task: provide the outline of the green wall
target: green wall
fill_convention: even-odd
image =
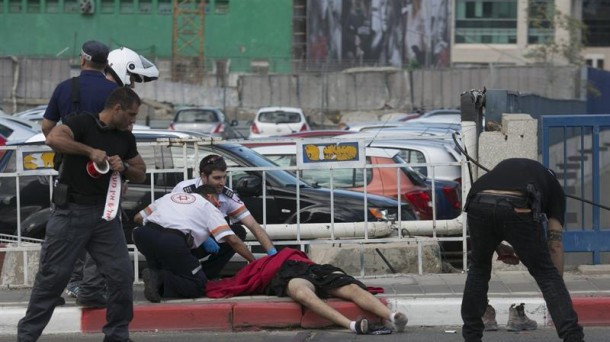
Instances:
[[[170,59],[172,54],[172,17],[170,0],[95,0],[95,14],[81,15],[78,0],[0,0],[0,56],[59,57],[77,57],[83,42],[90,39],[97,39],[107,44],[112,49],[123,45],[135,50],[148,58]],[[268,59],[272,71],[290,71],[292,32],[292,0],[207,0],[206,5],[204,54],[206,59],[231,58],[231,71],[250,71],[250,59]]]

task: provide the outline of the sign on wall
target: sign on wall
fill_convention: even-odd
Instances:
[[[321,141],[317,142],[313,141],[309,142],[297,142],[297,165],[299,169],[327,169],[340,167],[351,168],[361,168],[365,167],[366,158],[365,157],[364,147],[361,141],[347,141],[335,142]]]

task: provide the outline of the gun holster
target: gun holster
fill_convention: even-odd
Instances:
[[[68,203],[69,190],[69,186],[67,184],[57,183],[54,187],[53,191],[52,200],[56,207],[60,208],[65,207]]]

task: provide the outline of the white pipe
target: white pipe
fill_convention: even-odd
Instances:
[[[461,215],[456,218],[451,220],[440,220],[432,221],[434,220],[410,221],[403,221],[400,227],[402,229],[406,229],[408,232],[406,236],[433,236],[433,232],[435,231],[437,236],[440,235],[461,235],[463,232],[463,215]]]
[[[331,224],[327,223],[306,224],[300,223],[300,239],[318,239],[323,238],[330,239],[332,230]],[[354,223],[334,223],[334,238],[364,238],[365,234],[365,222],[358,222]],[[272,240],[293,240],[297,238],[297,224],[267,224],[264,228]],[[376,238],[387,237],[393,232],[394,226],[389,222],[368,222],[368,238]],[[249,230],[247,230],[247,240],[256,240]]]

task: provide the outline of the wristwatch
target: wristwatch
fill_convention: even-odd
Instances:
[[[126,173],[129,167],[130,167],[128,163],[127,162],[123,162],[124,170],[123,169],[122,174]]]

